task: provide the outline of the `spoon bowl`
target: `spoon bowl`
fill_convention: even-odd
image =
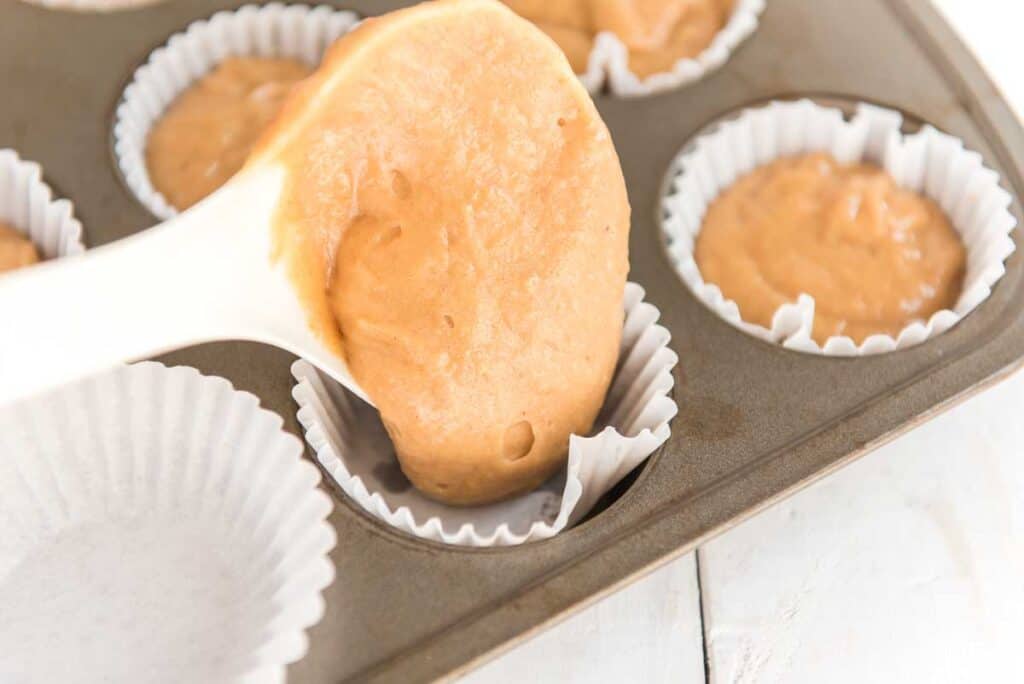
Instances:
[[[296,88],[256,147],[243,169],[215,193],[176,217],[135,236],[73,258],[47,263],[0,278],[0,317],[6,330],[0,333],[0,405],[116,365],[203,342],[234,339],[268,343],[304,357],[366,401],[367,393],[355,382],[342,355],[325,344],[312,328],[310,318],[281,260],[274,258],[274,218],[288,176],[282,157],[333,98],[346,96],[340,87],[368,52],[366,40],[336,44],[313,76]],[[468,11],[493,12],[496,5],[484,0],[427,3],[394,15],[375,34],[378,39],[423,22],[443,22],[445,16]]]

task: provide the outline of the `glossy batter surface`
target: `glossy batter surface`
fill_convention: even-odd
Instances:
[[[570,433],[587,434],[604,399],[617,360],[628,259],[629,207],[623,178],[610,136],[591,100],[556,47],[531,25],[498,3],[473,0],[431,2],[368,21],[333,47],[319,72],[300,86],[254,163],[268,157],[284,162],[289,174],[276,225],[278,248],[320,334],[345,356],[354,376],[379,408],[407,477],[426,494],[459,505],[490,501],[534,488],[564,463]]]
[[[178,210],[186,209],[218,189],[242,167],[255,142],[278,113],[284,100],[296,82],[310,74],[311,68],[297,60],[231,56],[179,96],[152,129],[147,142],[146,161],[152,184]]]
[[[614,32],[629,50],[629,66],[634,73],[641,77],[670,70],[681,59],[696,56],[709,46],[715,36],[726,24],[732,12],[733,0],[503,0],[522,16],[529,19],[548,34],[563,49],[576,73],[585,72],[595,36],[603,31]]]
[[[929,199],[896,185],[887,172],[866,164],[842,165],[823,153],[776,161],[757,169],[732,185],[710,206],[695,246],[695,259],[705,281],[719,286],[726,297],[736,301],[743,319],[770,328],[773,314],[782,304],[794,301],[801,292],[812,295],[816,302],[813,338],[821,345],[832,335],[847,335],[858,343],[875,332],[895,335],[914,320],[926,320],[935,312],[955,305],[964,279],[966,252],[960,238],[939,207]]]
[[[4,222],[0,220],[0,274],[9,271],[34,264],[40,261],[40,256],[34,244],[21,232]]]

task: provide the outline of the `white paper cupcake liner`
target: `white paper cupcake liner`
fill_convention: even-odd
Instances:
[[[236,391],[223,379],[202,376],[194,370],[141,362],[0,410],[0,613],[0,682],[211,682],[283,680],[284,665],[302,657],[308,644],[303,630],[320,620],[324,608],[321,590],[333,580],[333,567],[326,554],[335,544],[334,531],[325,519],[332,508],[329,497],[318,489],[318,469],[301,458],[302,443],[281,430],[281,417],[260,408],[256,396]]]
[[[294,58],[316,66],[327,48],[359,22],[356,14],[324,6],[286,5],[273,3],[265,6],[247,5],[235,11],[222,11],[205,20],[194,21],[184,32],[173,35],[164,46],[155,50],[145,64],[137,69],[131,82],[126,88],[115,115],[114,144],[118,164],[126,183],[141,203],[160,219],[167,220],[178,213],[151,184],[146,163],[145,152],[150,129],[179,94],[229,56],[248,56]]]
[[[909,136],[901,133],[902,117],[898,112],[865,104],[859,105],[855,115],[847,121],[839,110],[806,101],[775,102],[763,108],[749,109],[687,146],[672,164],[667,194],[663,201],[663,230],[670,260],[692,293],[726,321],[753,336],[803,352],[840,356],[877,354],[910,347],[948,330],[985,300],[1005,271],[1004,262],[1016,247],[1010,235],[1017,222],[1009,210],[1012,197],[1000,187],[998,174],[984,166],[980,155],[964,148],[963,142],[928,126]],[[848,336],[832,336],[821,347],[812,337],[815,301],[806,293],[776,310],[770,329],[744,320],[735,302],[724,297],[718,286],[704,281],[692,253],[708,207],[717,196],[741,176],[773,160],[818,151],[829,152],[839,163],[870,162],[883,167],[899,185],[923,194],[939,204],[963,240],[968,255],[963,291],[953,309],[938,311],[926,321],[915,322],[903,328],[895,338],[883,333],[868,337],[859,346]]]
[[[42,179],[42,171],[38,164],[20,159],[13,150],[0,149],[0,220],[23,233],[35,244],[42,257],[49,259],[78,254],[84,251],[82,226],[74,216],[71,202],[65,199],[54,199],[52,190]]]
[[[615,34],[608,32],[598,34],[589,58],[587,74],[578,75],[589,92],[598,93],[606,82],[610,92],[618,97],[637,97],[650,95],[682,87],[697,82],[726,63],[735,49],[755,31],[759,23],[759,18],[765,7],[766,0],[737,0],[729,20],[714,38],[709,46],[696,57],[679,59],[670,71],[650,75],[642,78],[633,73],[629,66],[628,49]]]
[[[673,385],[672,369],[679,359],[667,345],[671,335],[657,321],[661,313],[652,305],[643,301],[644,290],[630,282],[625,291],[625,320],[618,367],[593,437],[571,436],[566,469],[534,491],[503,502],[475,507],[452,507],[433,500],[416,491],[401,472],[391,444],[375,410],[304,361],[295,362],[292,371],[298,383],[292,393],[299,406],[298,417],[306,432],[306,437],[324,470],[359,506],[385,523],[415,536],[449,544],[473,546],[513,545],[551,537],[583,517],[598,499],[666,441],[670,433],[669,422],[677,412],[677,405],[668,395]]]

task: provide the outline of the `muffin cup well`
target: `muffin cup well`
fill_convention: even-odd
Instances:
[[[484,547],[512,545],[552,537],[584,517],[598,499],[666,441],[670,433],[669,422],[679,410],[669,394],[674,382],[671,370],[679,359],[667,345],[671,335],[656,322],[661,313],[644,299],[643,288],[630,282],[624,294],[625,319],[618,367],[592,436],[571,436],[566,469],[534,491],[494,504],[472,507],[452,507],[433,500],[416,491],[401,472],[391,444],[376,411],[302,360],[293,364],[293,373],[298,383],[292,392],[299,406],[298,418],[306,431],[306,437],[324,471],[364,510],[391,526],[418,537],[449,544]]]
[[[78,254],[84,251],[82,224],[74,217],[72,203],[65,199],[54,199],[52,190],[42,179],[42,170],[38,164],[20,159],[13,150],[0,149],[0,219],[26,235],[36,246],[42,258],[51,259]]]
[[[119,167],[126,183],[138,200],[158,218],[166,220],[178,213],[154,187],[149,177],[145,155],[149,132],[171,103],[184,91],[226,58],[236,56],[271,57],[298,59],[312,66],[317,66],[328,46],[359,23],[358,15],[324,6],[286,5],[274,3],[266,5],[246,5],[234,11],[218,12],[208,19],[195,21],[183,32],[173,35],[165,45],[155,50],[144,65],[137,69],[116,110],[114,128],[114,145]]]
[[[683,58],[676,62],[670,71],[653,74],[642,78],[633,73],[629,66],[628,50],[622,41],[613,33],[603,32],[597,35],[588,63],[588,72],[579,76],[584,84],[591,93],[597,93],[606,84],[612,94],[621,97],[641,97],[679,88],[697,82],[726,63],[736,48],[755,31],[759,23],[759,18],[765,7],[766,0],[737,0],[728,22],[716,35],[708,47],[695,57]]]
[[[851,356],[883,353],[916,345],[951,328],[989,296],[993,286],[1005,273],[1004,262],[1016,248],[1010,234],[1017,222],[1009,210],[1011,196],[999,186],[999,174],[985,167],[980,155],[966,149],[961,141],[926,125],[917,134],[901,134],[902,114],[863,103],[848,121],[839,110],[804,101],[776,102],[762,108],[748,109],[686,147],[672,163],[670,183],[662,202],[663,216],[662,228],[670,260],[691,292],[727,322],[753,336],[803,352],[837,356]],[[962,239],[968,253],[963,290],[952,310],[939,310],[926,321],[910,323],[896,337],[876,333],[858,345],[848,336],[832,336],[821,347],[812,337],[815,303],[806,293],[776,310],[770,329],[744,320],[735,302],[726,298],[715,284],[705,282],[692,253],[709,204],[726,188],[743,175],[773,160],[818,151],[828,152],[841,163],[866,162],[877,164],[890,174],[898,185],[918,192],[938,203]]]
[[[194,369],[141,362],[0,409],[0,530],[0,603],[5,609],[0,631],[0,679],[7,681],[265,681],[281,677],[285,664],[298,660],[306,651],[305,629],[320,620],[325,606],[320,591],[333,580],[334,570],[327,554],[337,541],[326,518],[332,508],[330,498],[316,487],[321,478],[316,468],[302,458],[302,443],[282,430],[282,418],[261,408],[255,395],[236,391],[224,379],[202,376]]]

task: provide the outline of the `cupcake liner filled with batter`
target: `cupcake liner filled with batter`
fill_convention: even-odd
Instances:
[[[556,0],[545,2],[534,0],[504,0],[508,5],[547,33],[563,50],[580,79],[591,93],[600,92],[606,85],[612,94],[622,97],[645,96],[678,88],[695,82],[722,66],[738,46],[756,30],[766,0],[656,0],[641,2],[626,0]]]
[[[42,170],[38,164],[22,160],[13,150],[1,149],[0,154],[0,276],[20,268],[28,267],[40,261],[78,254],[84,251],[82,226],[73,214],[72,204],[67,199],[54,199],[52,191],[42,179]]]
[[[117,109],[114,127],[115,153],[125,182],[139,200],[158,218],[166,220],[211,193],[240,168],[257,137],[274,117],[292,85],[314,69],[329,46],[358,22],[356,14],[323,6],[287,5],[275,3],[263,6],[247,5],[235,11],[219,12],[208,19],[195,22],[152,53],[147,62],[136,71]]]
[[[1014,247],[1010,234],[1017,222],[1009,211],[1011,196],[999,186],[999,177],[957,139],[928,126],[908,136],[901,132],[902,116],[895,111],[864,104],[847,120],[840,111],[804,100],[749,109],[688,145],[673,163],[663,201],[663,232],[670,260],[691,292],[730,324],[754,336],[798,351],[841,356],[877,354],[913,346],[951,328],[988,297]],[[805,219],[813,234],[801,235],[792,226]],[[773,202],[784,195],[795,207]]]
[[[660,311],[643,300],[644,290],[634,283],[627,284],[624,301],[624,326],[617,369],[603,408],[590,436],[572,435],[565,469],[531,492],[492,504],[468,507],[445,505],[418,492],[403,474],[377,411],[303,361],[294,363],[293,374],[298,382],[292,393],[299,406],[298,417],[305,430],[306,437],[324,471],[364,510],[387,524],[412,535],[443,543],[471,546],[496,546],[515,545],[554,536],[586,516],[598,499],[662,445],[670,434],[669,422],[675,415],[678,407],[669,394],[674,384],[672,370],[678,358],[668,346],[669,332],[657,323]]]

